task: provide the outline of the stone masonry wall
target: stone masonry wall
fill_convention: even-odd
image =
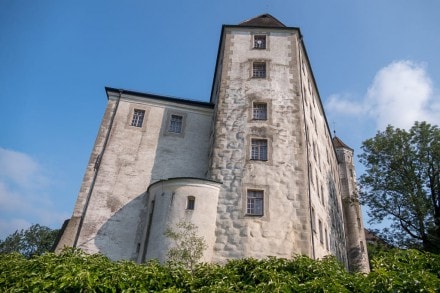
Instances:
[[[246,29],[233,28],[225,31],[221,84],[219,92],[215,125],[215,136],[212,154],[211,173],[212,179],[223,182],[223,192],[220,194],[217,219],[216,242],[214,249],[214,260],[220,262],[229,258],[250,257],[262,258],[266,256],[289,257],[294,253],[310,255],[310,228],[307,193],[305,189],[306,170],[303,126],[297,66],[297,33],[292,31],[250,31]],[[264,189],[264,217],[246,216],[246,193],[248,189]],[[250,161],[250,142],[252,138],[263,138],[268,140],[268,161]],[[252,101],[268,103],[268,121],[253,121],[251,117]],[[252,62],[256,60],[265,60],[267,65],[267,79],[252,78]],[[267,33],[268,43],[268,50],[252,50],[252,33]]]

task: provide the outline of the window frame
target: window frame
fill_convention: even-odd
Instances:
[[[264,138],[251,138],[250,145],[250,160],[255,161],[268,161],[269,159],[268,154],[269,156],[269,146],[268,139]]]
[[[266,79],[268,75],[267,68],[268,68],[267,63],[267,61],[263,60],[256,60],[252,62],[252,78],[261,79]],[[258,66],[261,66],[259,69]]]
[[[267,121],[268,119],[268,103],[264,102],[254,101],[252,104],[252,120],[261,121]],[[257,106],[263,106],[264,104],[264,107],[260,108]],[[262,113],[264,117],[260,117],[260,116]],[[264,109],[264,111],[261,111],[261,109]]]
[[[143,109],[134,108],[132,112],[130,126],[140,128],[142,128],[145,117],[146,111]],[[143,115],[138,115],[141,114]]]
[[[247,189],[246,192],[246,215],[249,216],[263,217],[265,213],[265,191],[260,189]]]
[[[187,119],[187,113],[183,112],[177,111],[168,110],[165,117],[166,121],[165,126],[163,130],[163,135],[168,136],[180,137],[184,137],[186,127]],[[175,132],[174,124],[173,117],[176,117],[174,116],[181,117],[180,126],[180,132]]]
[[[195,196],[187,196],[186,210],[190,211],[195,210],[195,203],[196,199]]]
[[[254,34],[253,37],[253,49],[262,50],[263,50],[267,49],[267,35],[265,34]],[[256,39],[261,39],[261,44],[258,44],[258,42],[259,40]]]
[[[181,134],[183,129],[183,121],[184,117],[182,115],[176,114],[170,114],[170,118],[168,127],[167,131],[170,133]],[[174,119],[176,120],[173,120]]]

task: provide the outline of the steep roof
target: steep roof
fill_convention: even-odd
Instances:
[[[341,139],[336,136],[334,136],[332,140],[333,144],[335,148],[346,148],[352,150],[353,150],[353,149],[346,145]]]
[[[286,26],[270,14],[263,14],[247,20],[246,20],[239,24],[241,26],[245,26],[264,27],[286,27]]]

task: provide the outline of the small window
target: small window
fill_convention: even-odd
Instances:
[[[256,160],[267,161],[267,140],[265,139],[252,139],[251,142],[251,158],[252,160]]]
[[[174,133],[181,133],[182,131],[183,116],[177,115],[172,114],[170,118],[169,128],[168,131]]]
[[[264,207],[264,191],[260,190],[248,190],[247,193],[247,208],[246,213],[249,215],[261,216],[263,215]]]
[[[266,76],[266,63],[264,62],[254,62],[253,65],[253,77],[260,78],[265,78]]]
[[[254,38],[254,48],[257,49],[266,49],[266,35],[255,35]]]
[[[131,124],[131,126],[140,127],[142,127],[143,121],[145,115],[145,111],[144,110],[134,109],[133,116]]]
[[[189,210],[194,210],[195,206],[195,197],[193,196],[188,196],[187,199],[187,205],[186,209]]]
[[[265,103],[254,103],[253,106],[253,119],[256,120],[267,120],[267,104]]]
[[[325,230],[325,240],[326,248],[329,252],[329,247],[328,234],[327,227]]]
[[[315,210],[312,206],[311,213],[311,221],[312,229],[315,233],[316,232],[316,228],[315,215]]]
[[[321,243],[323,244],[324,241],[323,236],[323,232],[322,221],[320,220],[318,220],[319,232],[319,238]]]

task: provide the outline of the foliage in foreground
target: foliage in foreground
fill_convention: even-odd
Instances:
[[[17,252],[22,254],[28,258],[34,255],[40,255],[46,252],[51,250],[57,236],[59,230],[53,230],[45,226],[42,226],[38,224],[34,224],[25,230],[16,231],[12,234],[6,237],[5,240],[0,240],[0,253],[8,253]]]
[[[373,271],[368,275],[347,273],[333,257],[319,261],[315,261],[303,256],[298,256],[291,260],[271,258],[263,260],[248,259],[232,260],[224,265],[208,264],[197,264],[192,274],[183,268],[164,266],[155,261],[140,265],[127,261],[113,262],[101,255],[87,255],[80,251],[69,249],[58,255],[48,253],[28,259],[19,254],[0,254],[0,292],[52,292],[56,291],[81,292],[227,292],[401,292],[440,292],[440,255],[425,253],[414,250],[395,250],[381,253],[372,261]]]

